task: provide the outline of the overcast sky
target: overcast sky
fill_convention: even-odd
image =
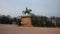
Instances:
[[[0,0],[0,13],[3,15],[10,15],[14,17],[14,16],[18,16],[22,15],[22,11],[25,10],[26,7],[29,7],[27,8],[32,9],[32,13],[36,14],[37,15],[50,16],[59,16],[60,18],[60,0]]]

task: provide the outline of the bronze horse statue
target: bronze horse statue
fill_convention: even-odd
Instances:
[[[27,13],[29,15],[32,10],[27,8],[26,9],[26,10],[22,12],[22,13],[26,15]]]

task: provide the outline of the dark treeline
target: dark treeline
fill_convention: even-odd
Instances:
[[[50,17],[42,16],[38,16],[34,15],[36,16],[31,16],[32,25],[36,27],[60,27],[60,17],[55,17],[55,16],[48,18]]]
[[[31,13],[30,16],[31,14],[31,19],[32,23],[31,24],[36,27],[60,27],[60,17],[54,17],[56,16],[51,17],[41,16],[37,16]],[[1,15],[0,18],[0,24],[16,24],[20,26],[21,24],[21,20],[19,16],[19,18],[15,17],[13,19],[10,15],[4,16],[6,15]]]
[[[20,26],[20,20],[21,22],[20,18],[14,17],[13,19],[10,15],[4,16],[6,15],[1,15],[0,18],[0,24],[19,24]]]

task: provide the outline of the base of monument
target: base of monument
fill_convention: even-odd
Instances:
[[[27,26],[28,27],[32,26],[31,21],[31,17],[29,16],[22,16],[21,18],[21,22],[22,26]]]
[[[32,27],[32,25],[22,25],[20,26],[27,27]]]

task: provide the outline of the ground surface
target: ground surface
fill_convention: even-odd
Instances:
[[[3,25],[5,24],[0,24],[0,34],[60,34],[60,28],[47,28],[43,27],[45,28],[39,27],[21,27],[23,26],[19,27],[16,25],[5,25],[7,24]]]

